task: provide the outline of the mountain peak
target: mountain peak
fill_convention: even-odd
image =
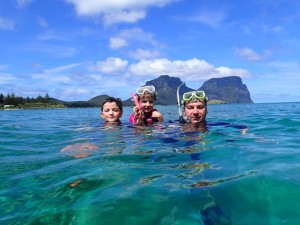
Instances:
[[[204,83],[199,89],[205,91],[206,95],[207,95],[209,100],[219,100],[223,101],[227,103],[254,103],[251,99],[250,94],[248,90],[246,85],[242,83],[242,79],[240,77],[236,76],[232,76],[228,77],[218,78],[213,78],[206,81]]]
[[[158,98],[157,99],[156,104],[168,105],[177,104],[176,94],[178,86],[183,83],[178,77],[171,77],[168,75],[162,75],[157,78],[153,80],[149,81],[146,82],[146,85],[151,85],[155,86],[157,93]],[[183,94],[182,93],[193,90],[194,89],[188,88],[185,84],[181,87],[180,92],[181,96]]]
[[[242,79],[237,76],[230,76],[232,77],[217,78],[213,78],[206,81],[204,83],[198,90],[202,90],[206,92],[209,100],[217,100],[217,103],[221,101],[227,103],[253,103],[246,85],[242,83]],[[154,85],[156,89],[157,93],[157,101],[154,103],[157,105],[177,105],[177,99],[176,95],[178,86],[183,83],[180,78],[176,77],[172,77],[168,75],[162,75],[157,78],[146,82],[146,85]],[[107,95],[100,95],[102,96],[97,96],[89,100],[89,103],[95,106],[99,106],[103,102]],[[180,97],[185,92],[191,91],[195,90],[188,87],[184,84],[180,89]],[[122,102],[124,106],[131,106],[134,104],[130,98]]]
[[[179,79],[181,78],[173,77],[168,76],[170,75],[162,75],[157,78],[153,80],[149,81],[146,82],[146,85],[154,85],[157,91],[161,90],[159,89],[169,88],[173,89],[175,86],[176,88],[183,82]]]

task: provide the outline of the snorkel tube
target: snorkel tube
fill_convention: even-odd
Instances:
[[[184,120],[181,108],[180,96],[179,92],[181,87],[184,83],[184,82],[180,84],[177,89],[177,101],[178,111],[179,119],[179,123],[186,123],[186,121]]]
[[[140,104],[139,104],[137,96],[133,93],[131,93],[132,98],[136,106],[138,106],[140,109]]]
[[[132,99],[137,107],[140,109],[140,105],[138,101],[138,97],[133,93],[131,94],[132,98]],[[129,119],[131,123],[135,124],[137,123],[137,119],[135,114],[131,114],[130,118]],[[140,113],[139,116],[142,117],[142,113],[139,109]]]

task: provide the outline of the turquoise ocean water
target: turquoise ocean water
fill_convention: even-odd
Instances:
[[[113,224],[128,225],[230,224],[275,224],[300,224],[300,103],[208,105],[208,132],[186,130],[185,126],[177,126],[177,106],[156,106],[164,114],[166,121],[165,126],[148,127],[142,129],[132,126],[127,122],[132,108],[125,108],[122,120],[122,126],[112,127],[105,127],[99,115],[101,109],[91,108],[86,109],[32,110],[0,111],[0,224],[59,224],[108,225]],[[242,130],[247,125],[248,131]]]

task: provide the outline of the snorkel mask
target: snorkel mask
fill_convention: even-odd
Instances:
[[[152,85],[148,86],[144,86],[137,89],[136,94],[141,95],[142,95],[147,91],[150,93],[155,93],[155,87]]]
[[[196,99],[200,101],[205,101],[206,103],[207,99],[207,98],[204,91],[190,91],[192,92],[187,92],[183,94],[182,98],[182,102],[183,104],[189,102],[193,99]]]
[[[146,97],[144,96],[148,97],[153,98],[151,99],[155,100],[157,99],[157,95],[155,89],[156,88],[152,85],[148,85],[150,86],[145,86],[138,88],[135,95],[138,97],[138,101],[141,98]]]
[[[184,82],[178,86],[177,91],[177,101],[178,111],[179,119],[179,123],[185,123],[187,122],[183,115],[181,107],[181,104],[185,105],[187,103],[194,99],[196,99],[200,101],[204,101],[205,103],[209,100],[208,99],[206,96],[204,91],[193,91],[184,93],[182,97],[182,101],[180,101],[180,89],[184,84]]]

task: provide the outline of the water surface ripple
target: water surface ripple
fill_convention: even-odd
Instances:
[[[300,224],[299,200],[300,170],[300,103],[275,103],[265,104],[208,105],[208,132],[187,130],[185,126],[179,126],[176,106],[156,106],[165,115],[166,123],[162,126],[138,128],[127,122],[132,109],[125,106],[122,126],[104,127],[97,108],[79,109],[69,109],[0,111],[0,224],[106,224],[243,224]]]

